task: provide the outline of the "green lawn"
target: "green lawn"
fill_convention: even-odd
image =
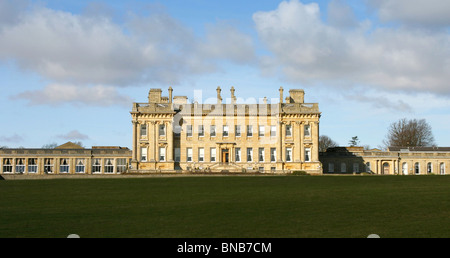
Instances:
[[[194,177],[107,179],[73,179],[14,181],[0,181],[0,237],[52,237],[63,238],[70,234],[77,234],[83,237],[137,237],[188,238],[192,237],[207,238],[261,238],[348,237],[364,238],[373,233],[385,238],[394,237],[450,237],[450,176],[291,176],[269,177],[230,177]]]

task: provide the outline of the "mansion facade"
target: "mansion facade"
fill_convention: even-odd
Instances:
[[[94,146],[90,150],[70,142],[52,149],[0,149],[0,178],[14,175],[96,175],[174,173],[290,173],[296,171],[304,171],[312,175],[331,174],[357,174],[364,173],[384,175],[403,175],[446,174],[450,173],[450,148],[412,148],[392,147],[385,151],[375,149],[366,151],[361,147],[343,147],[331,148],[319,154],[319,124],[321,116],[318,103],[305,103],[305,92],[300,89],[290,89],[286,98],[283,87],[279,89],[279,100],[277,104],[268,103],[266,97],[259,103],[242,104],[237,102],[233,86],[227,101],[223,101],[222,89],[218,87],[215,103],[206,104],[195,102],[189,104],[187,96],[173,96],[173,88],[168,88],[168,96],[163,96],[161,89],[151,89],[146,103],[133,103],[131,112],[132,128],[132,149],[115,146]]]

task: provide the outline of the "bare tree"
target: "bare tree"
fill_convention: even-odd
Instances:
[[[391,124],[388,130],[388,133],[384,142],[387,147],[391,146],[404,147],[426,147],[435,146],[434,138],[431,126],[427,123],[425,119],[418,120],[414,119],[409,120],[405,118]]]
[[[329,137],[325,135],[321,135],[319,138],[319,152],[324,152],[329,148],[336,147],[339,145]]]

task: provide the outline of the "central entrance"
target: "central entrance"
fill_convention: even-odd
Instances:
[[[222,149],[222,162],[225,163],[229,163],[229,158],[230,152],[229,154],[229,149]]]

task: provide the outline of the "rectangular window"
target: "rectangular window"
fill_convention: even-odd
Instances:
[[[116,159],[116,169],[117,173],[125,173],[127,170],[127,163],[126,158],[120,158]]]
[[[304,128],[304,136],[308,137],[311,136],[311,130],[310,125],[305,125]]]
[[[273,124],[270,128],[270,136],[272,137],[276,137],[276,126],[274,125]]]
[[[199,148],[198,151],[198,161],[200,162],[204,162],[204,148]]]
[[[147,137],[147,125],[145,124],[141,124],[140,128],[140,132],[141,138]]]
[[[204,126],[203,125],[199,125],[198,128],[198,133],[199,137],[204,137]]]
[[[276,148],[271,148],[270,151],[270,156],[271,162],[275,162],[276,160]]]
[[[101,173],[102,171],[101,159],[97,158],[94,158],[92,161],[92,173]]]
[[[210,135],[211,137],[215,137],[216,135],[216,126],[215,125],[211,125],[210,128]]]
[[[258,133],[259,137],[263,137],[265,134],[265,126],[259,126],[259,130]]]
[[[193,160],[193,153],[192,148],[187,148],[187,162],[192,162]]]
[[[357,163],[353,163],[353,172],[355,173],[359,173],[359,164]]]
[[[110,158],[106,158],[108,159],[105,159],[105,173],[114,173],[114,160]]]
[[[141,160],[142,162],[146,162],[147,160],[147,149],[146,147],[142,147],[141,150]]]
[[[334,173],[334,163],[329,163],[328,166],[328,172],[333,173]]]
[[[85,160],[83,159],[76,159],[75,168],[75,172],[78,173],[85,173]]]
[[[3,161],[3,173],[12,173],[13,169],[12,163],[12,159],[8,158],[4,158]]]
[[[29,158],[28,161],[28,173],[37,173],[38,171],[37,158]]]
[[[247,162],[252,162],[253,160],[253,149],[251,148],[247,148]]]
[[[275,173],[276,171],[276,167],[271,167],[270,169],[272,173]]]
[[[311,149],[309,148],[305,148],[305,162],[311,162]]]
[[[236,162],[240,162],[241,160],[241,148],[236,148],[235,151],[235,160]]]
[[[292,148],[286,148],[286,162],[292,162]]]
[[[165,136],[166,134],[166,126],[164,125],[159,125],[159,136]]]
[[[63,159],[60,159],[60,173],[69,173],[69,160],[65,158],[61,158]]]
[[[247,128],[247,135],[248,137],[252,137],[253,135],[253,126],[252,125],[248,125]]]
[[[174,153],[174,158],[175,160],[173,161],[177,162],[180,162],[181,158],[181,149],[179,148],[175,148]]]
[[[292,137],[292,126],[290,125],[286,125],[286,136],[288,137]]]
[[[25,171],[25,159],[23,158],[17,158],[16,161],[16,166],[15,173],[24,173]]]
[[[53,173],[53,170],[54,162],[53,158],[48,158],[44,159],[44,172],[47,173]]]
[[[166,161],[166,151],[165,147],[160,147],[159,150],[159,161],[162,162]]]
[[[223,126],[223,135],[224,137],[228,137],[229,133],[229,129],[228,126],[224,125],[226,126]]]
[[[258,154],[259,158],[259,162],[264,162],[264,158],[265,154],[264,148],[259,148],[258,152],[259,156]]]
[[[235,135],[236,137],[240,137],[241,135],[241,126],[240,125],[236,125],[235,128]]]
[[[192,137],[192,125],[187,125],[186,128],[186,133],[187,137]]]
[[[211,148],[210,151],[210,160],[211,162],[215,162],[216,160],[216,148]]]

